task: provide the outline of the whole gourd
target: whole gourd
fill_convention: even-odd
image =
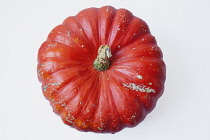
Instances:
[[[38,66],[37,70],[39,80],[42,84],[42,91],[47,100],[49,100],[54,112],[58,114],[62,119],[64,123],[81,131],[88,131],[104,133],[114,133],[119,131],[126,127],[133,127],[140,123],[145,117],[155,106],[158,99],[162,94],[164,90],[164,84],[166,76],[166,70],[161,50],[158,46],[155,38],[151,34],[147,24],[141,19],[135,16],[129,11],[125,9],[116,9],[110,6],[106,6],[99,8],[89,8],[80,12],[75,16],[71,16],[65,19],[63,23],[57,26],[50,32],[46,41],[41,46],[38,53]]]

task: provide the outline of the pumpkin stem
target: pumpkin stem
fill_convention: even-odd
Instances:
[[[110,47],[107,45],[101,45],[98,51],[98,55],[94,62],[94,68],[99,71],[106,71],[110,66],[110,61],[107,59],[110,58],[112,56]]]

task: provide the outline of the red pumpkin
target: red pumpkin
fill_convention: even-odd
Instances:
[[[42,84],[42,90],[44,95],[49,101],[53,109],[62,119],[64,123],[81,131],[88,131],[106,133],[114,133],[119,131],[126,127],[133,127],[140,123],[145,117],[155,106],[158,99],[162,94],[164,89],[165,75],[165,65],[162,58],[162,53],[156,42],[155,38],[151,34],[147,24],[142,20],[132,15],[132,13],[125,9],[116,9],[110,6],[98,8],[92,8],[86,9],[80,12],[75,16],[68,17],[64,22],[53,29],[48,36],[47,40],[41,45],[38,54],[38,76],[39,80]]]

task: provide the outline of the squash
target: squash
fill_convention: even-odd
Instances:
[[[71,16],[65,19],[62,24],[57,26],[50,32],[46,41],[41,46],[38,52],[38,64],[37,71],[39,80],[42,84],[42,91],[47,100],[49,100],[54,112],[60,116],[64,123],[81,131],[88,131],[102,133],[115,133],[126,127],[133,127],[143,121],[147,114],[152,111],[155,106],[158,99],[162,94],[164,90],[164,85],[166,77],[166,69],[161,49],[158,46],[155,38],[151,34],[148,25],[141,19],[135,16],[129,11],[125,9],[116,9],[110,6],[105,6],[100,8],[89,8],[81,11],[75,16]]]

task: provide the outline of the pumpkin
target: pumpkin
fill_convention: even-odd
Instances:
[[[105,6],[100,8],[92,8],[84,9],[75,16],[71,16],[65,19],[62,24],[55,27],[49,34],[46,41],[40,47],[38,53],[38,64],[37,71],[39,80],[42,84],[42,91],[46,99],[49,100],[54,112],[60,116],[64,123],[81,131],[88,131],[102,133],[115,133],[126,127],[133,127],[143,121],[146,115],[153,110],[159,97],[161,96],[164,90],[164,86],[166,71],[161,50],[158,46],[155,38],[151,34],[147,24],[141,19],[135,16],[129,11],[125,9],[116,9],[110,6]]]

